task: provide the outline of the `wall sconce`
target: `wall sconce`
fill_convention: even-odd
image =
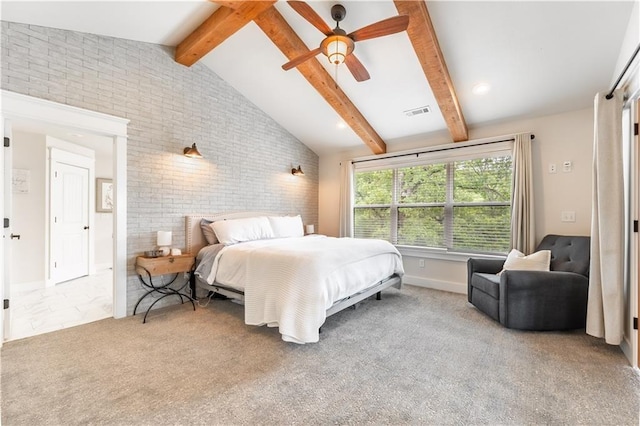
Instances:
[[[191,147],[185,147],[183,151],[184,155],[190,158],[203,158],[203,157],[199,152],[196,146],[196,143],[193,143]]]
[[[296,170],[296,168],[292,168],[291,173],[295,176],[300,176],[304,175],[304,172],[302,170],[300,164]]]

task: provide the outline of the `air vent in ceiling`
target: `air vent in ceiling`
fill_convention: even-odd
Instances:
[[[430,107],[427,105],[425,106],[404,111],[405,116],[411,117],[417,115],[429,113],[431,112]]]

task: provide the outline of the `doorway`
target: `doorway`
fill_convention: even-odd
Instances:
[[[8,332],[11,318],[11,304],[10,271],[12,267],[11,251],[11,206],[5,200],[11,184],[11,163],[6,161],[10,154],[9,142],[12,136],[12,128],[25,122],[33,128],[42,129],[42,133],[51,134],[58,131],[97,136],[108,139],[113,151],[113,212],[111,220],[113,227],[112,239],[113,243],[112,255],[113,265],[111,284],[113,295],[112,317],[119,318],[126,316],[126,262],[126,157],[127,125],[129,120],[78,108],[2,90],[2,115],[0,119],[0,126],[5,138],[5,148],[0,155],[0,162],[4,168],[0,178],[0,186],[4,193],[3,197],[4,201],[0,209],[4,219],[4,239],[0,249],[0,257],[4,271],[0,288],[0,294],[5,302],[4,315],[0,316],[0,344],[10,336]]]
[[[14,121],[12,132],[12,155],[13,171],[28,179],[21,191],[12,194],[12,233],[21,237],[12,241],[12,267],[10,281],[12,312],[9,340],[15,340],[111,317],[113,309],[112,270],[113,261],[112,248],[113,222],[111,213],[97,213],[95,207],[95,175],[110,179],[113,166],[111,139],[73,133],[68,135],[58,132],[56,138],[49,135],[34,133],[38,130],[24,123]]]

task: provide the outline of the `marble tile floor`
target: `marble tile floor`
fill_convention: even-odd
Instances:
[[[37,283],[22,285],[12,285],[11,290],[11,328],[9,340],[15,340],[79,325],[111,317],[113,300],[112,285],[112,269],[100,271],[93,275],[58,284],[52,287],[44,288],[42,283]]]

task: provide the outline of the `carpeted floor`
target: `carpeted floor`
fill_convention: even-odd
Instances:
[[[276,329],[245,326],[242,306],[226,301],[214,300],[209,306],[192,311],[189,304],[152,312],[144,325],[140,318],[111,319],[5,344],[2,350],[2,425],[81,425],[305,424],[544,424],[637,425],[639,421],[640,377],[629,365],[618,347],[612,347],[579,331],[559,333],[520,332],[504,329],[469,305],[464,296],[405,285],[403,291],[387,290],[380,301],[369,299],[328,319],[318,344],[298,345],[282,342]]]

